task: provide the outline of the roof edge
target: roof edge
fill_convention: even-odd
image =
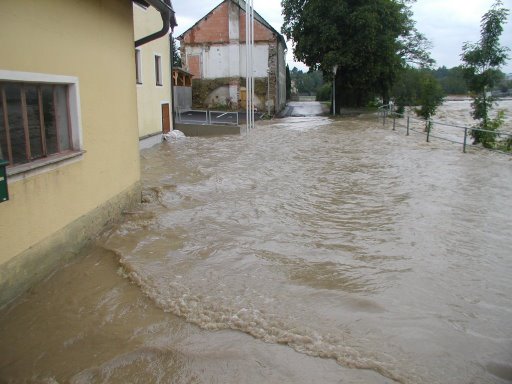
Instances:
[[[163,12],[169,14],[169,20],[171,29],[174,29],[178,24],[175,16],[175,12],[172,5],[171,0],[131,0],[135,3],[146,7],[151,6],[157,10],[161,13]]]
[[[246,6],[246,2],[243,0],[223,0],[216,6],[212,9],[189,28],[178,36],[177,39],[180,40],[191,30],[193,29],[214,11],[224,3],[230,1],[237,5],[242,10],[245,12]],[[283,44],[285,47],[285,49],[288,49],[284,36],[276,30],[260,15],[254,10],[255,19],[268,29],[274,33]],[[242,2],[243,6],[239,3]]]

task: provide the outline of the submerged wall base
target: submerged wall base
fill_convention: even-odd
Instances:
[[[236,125],[222,125],[190,124],[178,123],[176,125],[176,129],[183,132],[187,136],[191,137],[198,136],[211,136],[234,135],[238,135],[242,132],[240,126]]]
[[[5,305],[43,279],[50,275],[55,269],[74,258],[84,246],[88,244],[105,226],[118,220],[123,211],[139,204],[141,200],[141,183],[137,183],[87,214],[79,218],[59,231],[0,266],[0,308]]]

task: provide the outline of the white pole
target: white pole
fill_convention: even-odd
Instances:
[[[336,74],[338,66],[339,65],[335,65],[333,68],[333,116],[335,116],[336,108],[335,98]]]
[[[251,125],[251,129],[254,128],[255,123],[254,108],[254,90],[255,84],[253,66],[254,68],[254,61],[253,63],[254,57],[254,5],[253,0],[250,0],[251,5],[250,9],[251,9],[251,45],[251,64],[250,62],[251,68],[251,118],[252,116]]]
[[[245,32],[246,54],[246,131],[248,134],[249,128],[249,100],[250,96],[249,91],[249,4],[250,3],[246,2],[245,17],[246,15],[245,26]]]
[[[335,78],[333,78],[333,110],[332,115],[335,116]]]
[[[255,116],[254,115],[254,90],[255,86],[253,65],[254,55],[253,49],[254,45],[254,15],[253,0],[246,0],[246,5],[245,9],[246,15],[246,130],[248,131],[254,127]]]

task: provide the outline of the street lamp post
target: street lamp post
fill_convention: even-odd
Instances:
[[[333,116],[335,116],[336,107],[335,96],[335,88],[336,74],[338,67],[337,63],[333,68]]]

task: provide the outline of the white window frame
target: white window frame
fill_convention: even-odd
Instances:
[[[136,84],[138,85],[142,85],[143,83],[142,59],[142,49],[140,48],[135,48],[135,55],[136,75]]]
[[[154,57],[155,77],[155,86],[160,87],[164,86],[163,71],[162,59],[162,55],[158,53],[154,53]]]
[[[75,161],[83,156],[84,151],[83,148],[83,136],[81,120],[79,81],[78,77],[69,76],[27,72],[0,70],[0,80],[26,83],[49,84],[68,85],[68,94],[69,114],[71,129],[71,142],[73,150],[65,154],[60,154],[52,155],[51,158],[43,158],[28,163],[7,167],[8,176],[24,174],[20,177],[26,176],[25,173],[40,173],[55,168],[57,164],[69,161]],[[14,181],[17,179],[10,179]]]

